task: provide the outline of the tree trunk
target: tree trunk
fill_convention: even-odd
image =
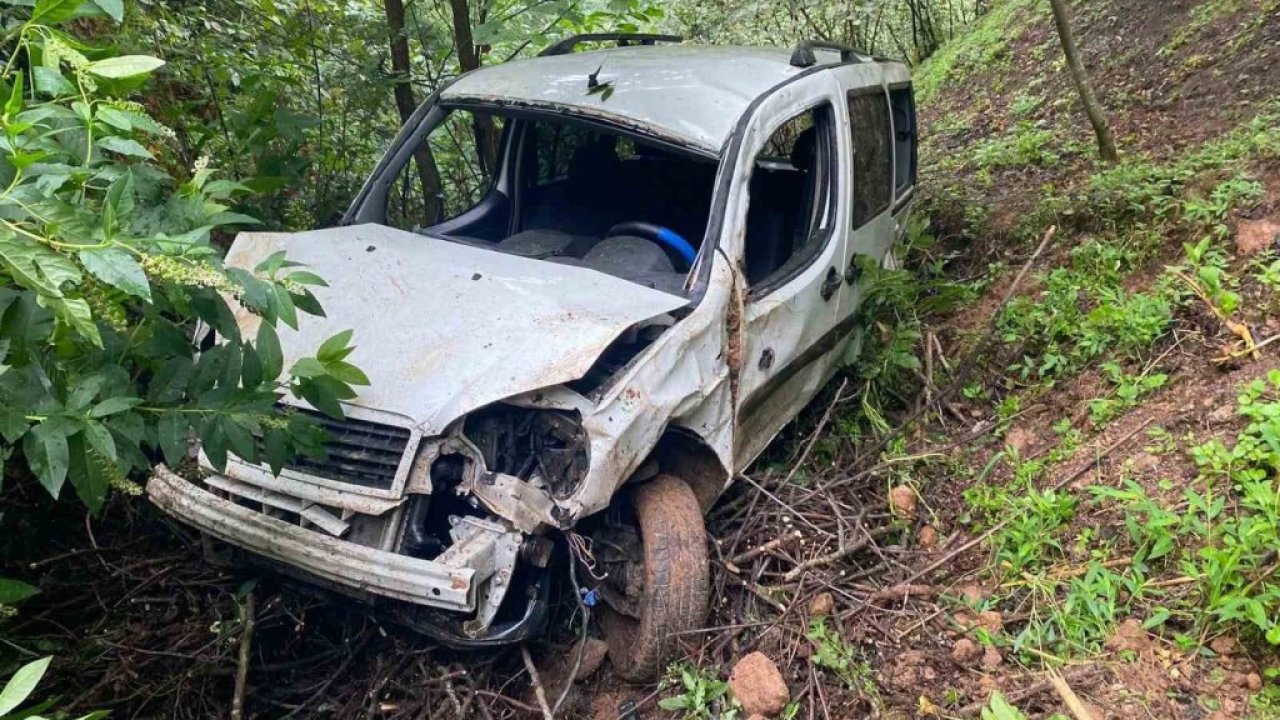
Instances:
[[[392,74],[395,80],[394,95],[398,111],[402,124],[407,123],[417,106],[410,80],[410,58],[408,41],[404,31],[404,8],[402,0],[384,0],[384,4],[390,43]],[[414,158],[423,194],[423,220],[426,225],[434,224],[443,218],[442,187],[439,171],[429,145],[424,139],[414,151]]]
[[[465,73],[479,68],[481,62],[478,50],[474,43],[468,0],[450,0],[455,48],[461,72]],[[497,164],[497,133],[491,116],[480,113],[473,113],[473,130],[478,158],[487,173],[492,176]]]
[[[1070,20],[1064,0],[1050,0],[1056,26],[1070,72],[1089,120],[1096,134],[1100,156],[1105,162],[1115,162],[1118,157],[1117,149],[1104,112],[1095,96],[1091,82],[1079,56],[1079,51],[1070,24]]]

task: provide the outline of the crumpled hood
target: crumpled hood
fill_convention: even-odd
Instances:
[[[272,253],[283,249],[290,260],[302,263],[325,279],[329,287],[312,288],[327,317],[300,315],[298,332],[282,325],[278,329],[287,367],[300,357],[312,355],[324,339],[345,329],[353,329],[356,349],[348,359],[363,370],[371,381],[350,404],[404,415],[426,434],[435,434],[461,415],[508,396],[581,378],[612,341],[629,326],[683,306],[684,299],[588,269],[513,256],[376,225],[364,225],[296,233],[240,233],[227,255],[227,265],[251,269]],[[241,331],[252,338],[261,319],[243,311],[237,313]]]

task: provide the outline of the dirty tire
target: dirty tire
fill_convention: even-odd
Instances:
[[[676,650],[680,633],[699,628],[706,618],[709,593],[709,562],[704,522],[696,496],[685,482],[671,475],[662,475],[637,488],[630,499],[637,518],[643,547],[645,588],[640,603],[640,620],[625,616],[606,608],[602,620],[609,648],[608,656],[617,674],[631,682],[647,682],[657,678]]]

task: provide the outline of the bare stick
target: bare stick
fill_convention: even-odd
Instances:
[[[1072,714],[1078,720],[1095,720],[1093,715],[1082,702],[1069,685],[1064,677],[1055,670],[1051,670],[1048,676],[1051,684]]]
[[[732,570],[762,555],[797,541],[803,537],[803,532],[796,530],[780,536],[774,539],[747,550],[729,559],[726,564]]]
[[[866,532],[863,538],[851,544],[839,548],[831,553],[807,560],[798,564],[784,575],[783,580],[788,583],[796,580],[809,570],[821,566],[833,564],[869,546],[872,541],[895,531],[894,527],[887,525]]]
[[[1047,680],[1041,680],[1022,689],[1004,693],[1006,700],[1011,703],[1018,703],[1043,692],[1053,689],[1052,683]],[[977,716],[987,705],[988,701],[985,699],[965,706],[954,712],[957,717],[970,717]],[[1094,667],[1086,667],[1077,672],[1069,673],[1070,677],[1077,682],[1083,682],[1099,674],[1101,669]]]
[[[554,720],[553,714],[548,702],[545,690],[541,682],[539,675],[528,650],[526,644],[521,644],[520,648],[523,661],[531,679],[537,701],[542,713],[544,720]]]
[[[241,720],[243,716],[243,709],[247,680],[247,674],[251,656],[251,646],[255,620],[255,591],[251,588],[246,594],[241,609],[243,617],[243,626],[240,639],[237,670],[235,678],[234,692],[230,716],[232,720]]]

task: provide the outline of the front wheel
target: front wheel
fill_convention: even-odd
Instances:
[[[608,655],[617,674],[628,681],[645,682],[656,679],[666,663],[672,660],[682,634],[697,629],[706,618],[710,584],[709,561],[704,521],[696,496],[685,482],[672,475],[662,475],[636,488],[623,515],[632,532],[638,531],[638,549],[632,541],[628,559],[608,563],[612,591],[607,596],[601,619],[609,649]]]

